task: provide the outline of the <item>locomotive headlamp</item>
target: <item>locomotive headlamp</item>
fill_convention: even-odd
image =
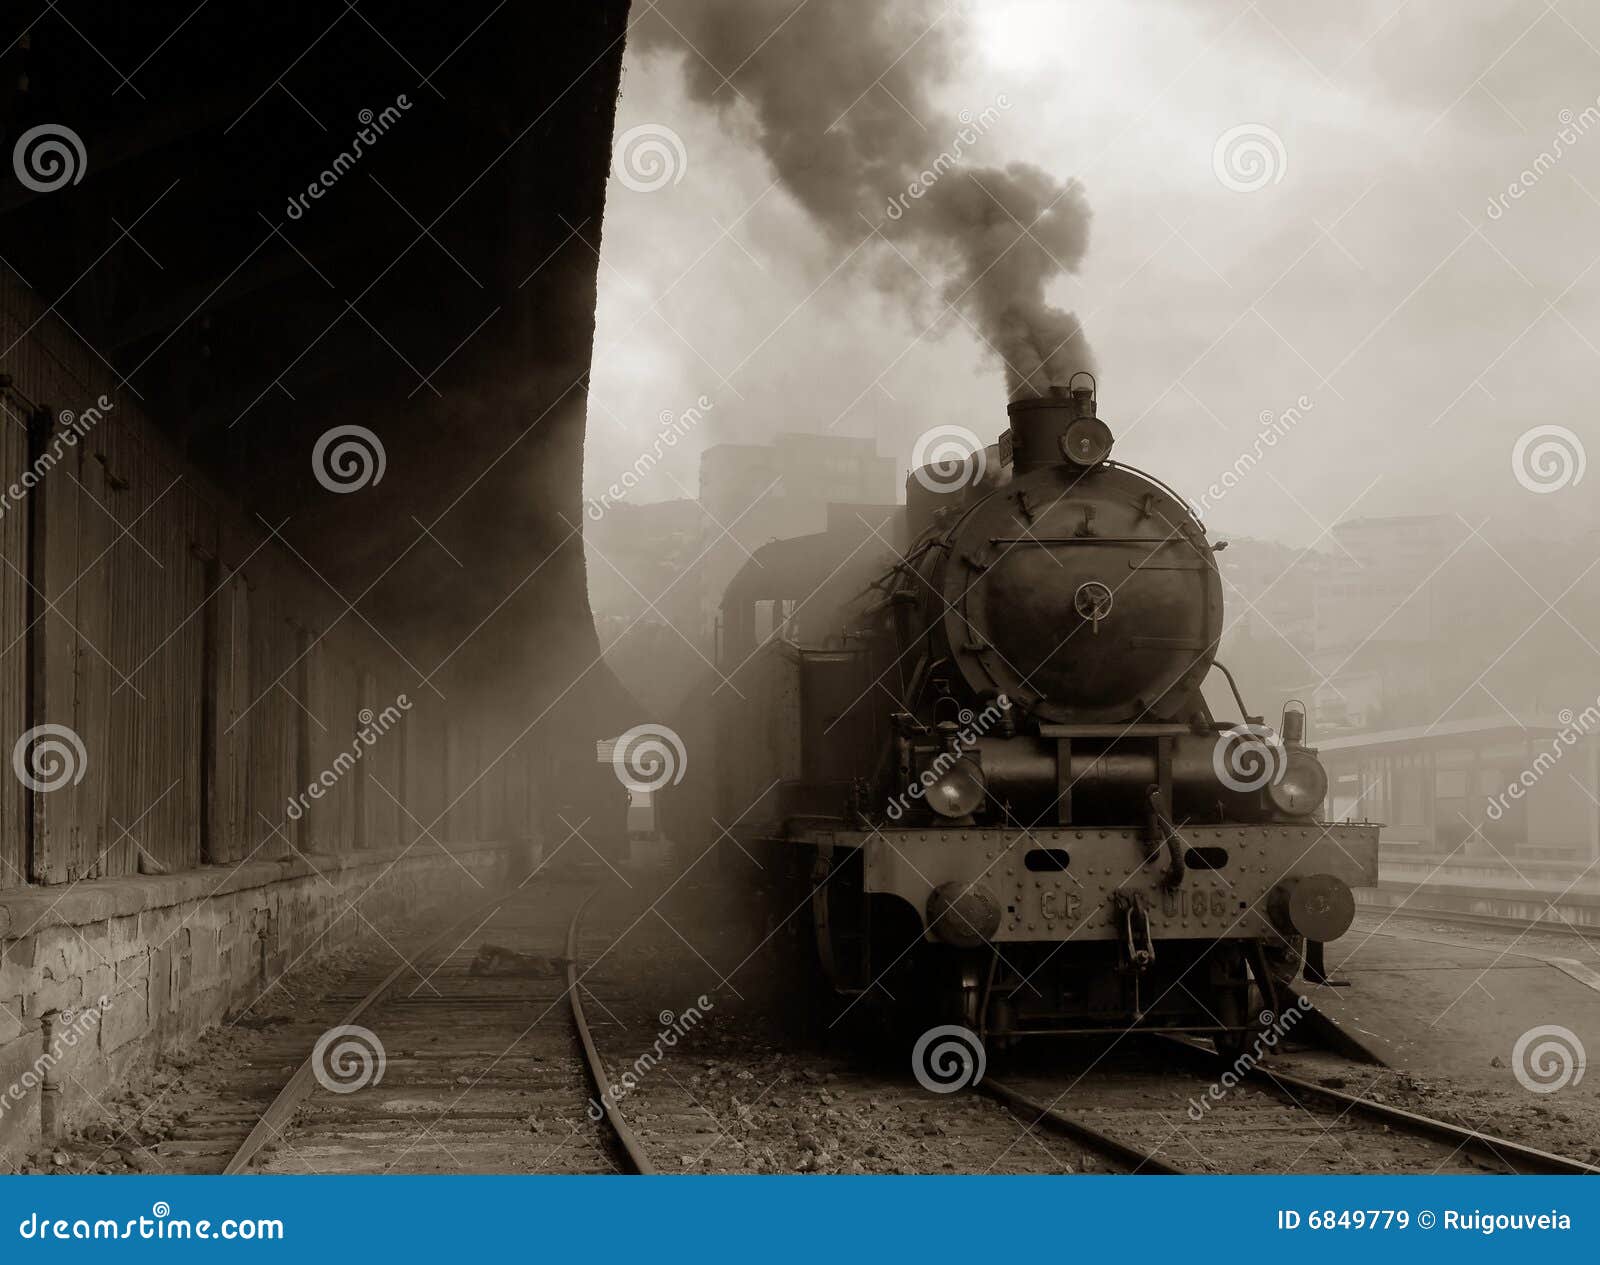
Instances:
[[[986,781],[979,765],[969,757],[960,757],[946,764],[947,757],[942,757],[922,775],[923,795],[929,806],[940,815],[949,818],[967,817],[981,806],[986,796]]]
[[[1267,786],[1269,798],[1279,811],[1292,816],[1309,816],[1317,810],[1326,797],[1328,786],[1327,775],[1316,757],[1304,749],[1290,749],[1286,757],[1282,776]]]
[[[1068,462],[1085,467],[1098,465],[1109,457],[1114,441],[1109,427],[1096,416],[1079,417],[1069,425],[1059,441],[1062,454]]]

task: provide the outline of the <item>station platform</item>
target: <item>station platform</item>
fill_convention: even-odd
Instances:
[[[1517,1042],[1535,1029],[1556,1027],[1571,1036],[1553,1035],[1570,1052],[1575,1064],[1568,1084],[1548,1097],[1576,1092],[1593,1102],[1600,1093],[1600,1075],[1586,1082],[1581,1075],[1588,1052],[1600,1051],[1600,936],[1556,935],[1462,925],[1414,917],[1363,913],[1347,935],[1327,948],[1328,975],[1349,987],[1307,986],[1306,994],[1326,1017],[1392,1067],[1413,1076],[1450,1081],[1460,1086],[1511,1093],[1528,1092],[1518,1078]],[[1523,1048],[1523,1073],[1538,1043],[1537,1037]]]

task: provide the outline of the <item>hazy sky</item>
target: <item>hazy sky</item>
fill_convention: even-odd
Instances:
[[[940,19],[942,0],[920,6],[961,33],[947,78],[931,91],[946,113],[996,108],[993,124],[969,149],[971,166],[1023,160],[1084,184],[1094,219],[1081,275],[1057,281],[1050,297],[1082,318],[1099,363],[1101,412],[1118,436],[1117,454],[1197,498],[1247,451],[1263,458],[1206,513],[1213,530],[1308,543],[1333,521],[1364,515],[1453,512],[1512,531],[1569,533],[1594,524],[1599,474],[1539,496],[1513,476],[1512,448],[1531,426],[1565,425],[1600,458],[1592,385],[1600,370],[1600,112],[1582,115],[1600,99],[1600,6],[1527,0],[1362,0],[1330,6],[1287,0],[984,0]],[[585,484],[595,495],[655,444],[662,412],[680,413],[704,394],[714,407],[631,495],[640,502],[695,493],[698,451],[709,442],[761,441],[778,429],[869,435],[904,467],[917,436],[932,426],[957,422],[990,439],[1004,426],[1004,373],[965,322],[947,313],[931,288],[916,310],[874,282],[885,268],[907,267],[872,233],[896,187],[866,207],[858,241],[842,247],[819,231],[775,179],[757,143],[750,109],[692,103],[684,87],[683,59],[700,56],[681,41],[674,49],[628,53],[617,130],[664,125],[682,139],[672,181],[648,192],[610,181]],[[1311,405],[1273,448],[1255,442],[1263,414],[1279,415],[1303,396]],[[735,85],[785,48],[782,29],[743,68],[719,66]],[[773,25],[806,19],[796,0],[769,0]],[[955,139],[929,128],[928,163]],[[1232,170],[1222,137],[1247,128]]]

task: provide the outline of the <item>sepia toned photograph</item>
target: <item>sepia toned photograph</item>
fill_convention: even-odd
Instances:
[[[478,1224],[482,1249],[645,1256],[652,1221],[729,1216],[725,1231],[668,1255],[809,1255],[823,1229],[776,1231],[815,1188],[856,1252],[996,1250],[976,1224],[939,1232],[959,1199],[1071,1210],[1020,1232],[1022,1252],[1110,1249],[1158,1203],[1177,1221],[1212,1216],[1218,1247],[1302,1254],[1583,1251],[1589,1186],[1459,1181],[1600,1174],[1600,706],[1600,421],[1600,7],[1567,0],[595,0],[558,6],[515,0],[9,0],[0,25],[0,773],[0,1238],[13,1253],[197,1250],[187,1240],[258,1241],[305,1256],[455,1252],[452,1215]]]

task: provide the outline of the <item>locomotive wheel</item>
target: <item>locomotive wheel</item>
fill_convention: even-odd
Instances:
[[[1233,1029],[1243,1023],[1248,1012],[1249,993],[1247,989],[1228,989],[1218,1000],[1218,1020]],[[1230,1031],[1225,1033],[1218,1033],[1212,1040],[1219,1059],[1225,1064],[1232,1065],[1250,1049],[1252,1038],[1249,1033],[1237,1031]]]
[[[981,962],[968,953],[963,953],[959,961],[948,965],[946,981],[937,999],[937,1013],[941,1023],[956,1024],[977,1032],[980,1026],[980,1010],[983,998],[984,969]]]
[[[1246,954],[1230,950],[1214,967],[1215,997],[1215,1017],[1231,1031],[1216,1034],[1212,1041],[1222,1063],[1230,1065],[1252,1049],[1255,1036],[1257,987],[1251,981]]]

